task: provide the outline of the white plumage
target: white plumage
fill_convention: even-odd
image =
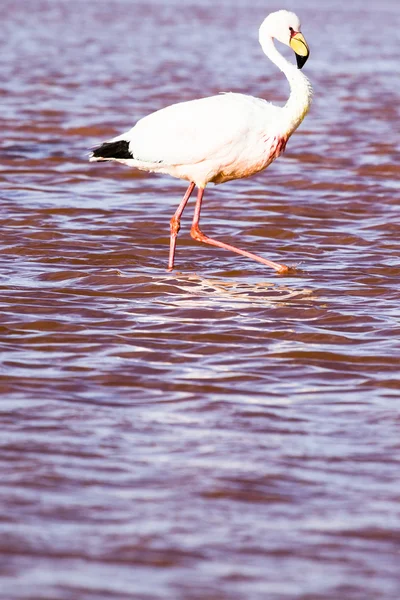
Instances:
[[[306,42],[300,31],[300,22],[296,15],[287,11],[278,11],[269,15],[260,27],[259,39],[265,53],[284,73],[289,81],[291,92],[288,101],[284,107],[275,106],[265,100],[237,93],[228,93],[172,105],[151,114],[138,121],[132,129],[104,143],[91,154],[90,161],[115,161],[143,170],[164,173],[191,182],[185,196],[171,221],[171,234],[169,268],[173,267],[177,234],[180,226],[180,217],[196,184],[199,189],[195,213],[191,233],[193,238],[255,259],[283,273],[289,268],[240,249],[207,237],[199,229],[200,210],[204,189],[209,182],[219,183],[252,175],[266,168],[284,149],[289,138],[304,118],[310,105],[312,92],[309,81],[299,70],[307,60],[309,52]],[[295,50],[298,69],[277,51],[273,42],[274,37]]]
[[[194,182],[198,186],[203,187],[215,178],[220,182],[245,176],[247,169],[252,169],[252,165],[268,160],[269,152],[269,145],[266,141],[266,131],[270,129],[271,113],[277,113],[280,109],[263,100],[240,94],[228,93],[202,99],[179,103],[162,109],[143,118],[130,131],[110,141],[125,140],[129,142],[129,152],[136,158],[119,160],[125,164],[146,170],[152,170],[165,173]],[[225,173],[230,176],[223,177]]]

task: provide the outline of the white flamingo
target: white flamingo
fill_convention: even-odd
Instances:
[[[116,161],[142,170],[163,173],[191,182],[170,223],[170,247],[168,268],[173,269],[177,234],[180,228],[180,217],[196,185],[199,189],[191,231],[193,239],[235,252],[258,261],[282,273],[290,271],[286,265],[276,263],[244,250],[205,236],[199,228],[201,205],[205,187],[210,182],[219,183],[252,175],[264,169],[284,151],[288,139],[301,123],[309,109],[312,93],[310,82],[300,70],[308,58],[309,50],[306,41],[300,31],[300,20],[294,13],[282,10],[269,14],[259,29],[259,41],[266,56],[285,74],[290,86],[290,96],[284,107],[278,107],[262,99],[238,93],[227,93],[201,99],[174,104],[144,117],[129,131],[104,143],[92,152],[89,161]],[[274,44],[274,38],[294,50],[297,60],[297,68],[280,54]]]

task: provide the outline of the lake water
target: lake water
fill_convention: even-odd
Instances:
[[[279,160],[255,177],[207,188],[202,215],[203,232],[274,260],[301,266],[293,276],[280,276],[256,262],[192,241],[189,232],[194,203],[190,202],[183,217],[174,272],[167,273],[169,222],[186,188],[184,182],[108,164],[88,164],[89,148],[130,128],[140,117],[169,104],[233,89],[283,104],[289,91],[284,77],[264,56],[258,43],[258,28],[267,13],[282,6],[259,2],[179,2],[2,0],[0,220],[1,224],[1,447],[0,596],[6,600],[397,600],[400,596],[400,288],[399,4],[385,0],[378,3],[302,0],[284,5],[297,11],[312,53],[304,71],[314,84],[313,108]]]

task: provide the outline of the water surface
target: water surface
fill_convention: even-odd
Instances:
[[[282,262],[301,266],[295,276],[280,277],[256,262],[190,240],[189,231],[194,201],[186,208],[179,237],[175,271],[167,273],[169,221],[184,192],[185,183],[108,164],[88,164],[89,148],[129,128],[138,118],[168,104],[229,90],[240,91],[283,103],[289,91],[283,77],[263,55],[257,40],[258,26],[271,8],[263,3],[184,2],[145,3],[119,0],[91,3],[61,0],[30,2],[2,2],[0,219],[1,225],[1,487],[0,586],[4,599],[273,600],[398,600],[400,588],[400,442],[400,331],[399,86],[397,42],[400,20],[397,3],[332,2],[322,7],[315,0],[294,2],[312,53],[305,68],[316,93],[310,114],[289,142],[285,155],[256,177],[207,188],[201,222],[205,233]]]

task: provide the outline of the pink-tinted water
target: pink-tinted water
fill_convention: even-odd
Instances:
[[[257,40],[258,25],[274,6],[264,2],[141,2],[117,0],[102,2],[3,0],[0,73],[1,119],[1,435],[0,596],[5,599],[274,600],[397,600],[400,596],[400,307],[400,210],[398,37],[400,17],[398,2],[322,2],[299,0],[288,7],[299,13],[312,54],[305,70],[315,88],[315,100],[308,118],[289,142],[285,155],[257,177],[207,189],[202,220],[205,233],[304,269],[291,277],[280,277],[257,263],[192,241],[188,233],[194,202],[186,210],[178,243],[176,270],[167,274],[169,221],[185,190],[184,183],[107,164],[88,164],[86,155],[92,146],[129,128],[139,117],[173,102],[233,89],[283,103],[289,90],[283,76],[263,55]]]

